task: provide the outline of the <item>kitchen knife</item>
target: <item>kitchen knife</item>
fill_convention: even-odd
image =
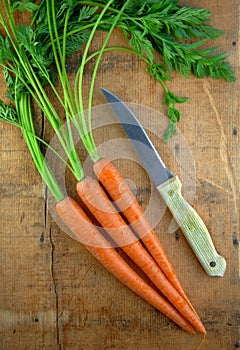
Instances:
[[[171,172],[165,165],[142,126],[128,106],[115,95],[108,90],[101,88],[103,93],[119,121],[132,144],[142,163],[171,212],[202,266],[209,276],[223,276],[226,269],[226,260],[217,253],[208,230],[199,215],[183,197],[181,193],[181,183],[178,176],[174,176]]]

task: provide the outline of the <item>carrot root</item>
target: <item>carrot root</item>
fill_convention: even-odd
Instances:
[[[129,187],[128,185],[121,175],[116,167],[109,161],[105,159],[101,159],[94,164],[94,172],[98,179],[125,217],[129,223],[133,226],[139,237],[164,273],[172,284],[186,300],[192,308],[195,311],[186,295],[166,254],[157,236],[143,212],[143,211]]]
[[[106,248],[85,245],[89,252],[108,270],[125,285],[166,316],[173,321],[180,327],[187,332],[193,335],[196,334],[194,329],[179,312],[175,309],[142,279],[120,256],[116,251],[116,250],[110,247]],[[85,241],[86,230],[89,235],[94,237],[99,240],[99,246],[106,247],[108,242],[100,242],[105,240],[105,239],[91,222],[85,213],[75,201],[68,196],[56,205],[56,211],[64,223],[80,241]]]
[[[77,184],[77,191],[81,199],[102,226],[106,230],[116,243],[122,243],[122,236],[125,241],[134,234],[117,211],[98,182],[90,177],[86,177]],[[130,244],[123,245],[122,248],[125,252],[142,270],[152,281],[155,285],[169,300],[188,321],[201,333],[205,334],[205,329],[199,318],[192,309],[187,302],[182,296],[174,287],[165,275],[152,257],[139,240],[133,242],[130,238]]]

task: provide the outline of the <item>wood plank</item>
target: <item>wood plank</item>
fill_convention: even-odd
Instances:
[[[234,84],[208,79],[191,78],[187,80],[173,72],[169,87],[177,94],[191,97],[190,101],[180,106],[184,116],[179,129],[192,153],[195,167],[189,171],[196,179],[196,189],[193,204],[208,226],[218,250],[227,259],[227,270],[224,278],[210,278],[205,274],[179,230],[173,233],[168,232],[171,216],[167,210],[161,221],[156,223],[156,231],[172,262],[187,294],[199,313],[207,330],[207,336],[189,336],[125,287],[105,270],[86,250],[81,244],[67,236],[56,224],[47,210],[44,197],[49,196],[33,165],[19,130],[1,123],[1,169],[0,182],[1,186],[0,303],[0,346],[2,350],[27,349],[63,349],[96,350],[119,349],[123,350],[166,349],[220,349],[233,350],[240,347],[239,248],[239,215],[240,199],[239,194],[240,154],[239,131],[239,104],[240,92],[239,79]],[[166,108],[161,104],[163,93],[160,85],[152,80],[144,70],[144,65],[137,58],[125,53],[114,52],[105,55],[100,67],[94,94],[94,105],[102,105],[105,101],[99,89],[103,86],[118,94],[124,100],[150,107],[165,114]],[[237,0],[210,2],[206,0],[184,0],[184,4],[206,7],[213,13],[212,23],[225,31],[225,36],[216,41],[228,54],[239,78],[239,5]],[[117,152],[109,152],[115,156],[115,161],[123,175],[134,183],[139,201],[145,209],[149,207],[149,200],[152,194],[151,184],[145,172],[138,163],[128,144],[122,151],[131,159],[118,159]],[[160,121],[156,120],[157,112],[155,117],[146,121],[154,143],[168,165],[177,173],[191,164],[181,151],[185,146],[183,141],[165,145],[159,137],[162,133]],[[122,140],[125,136],[117,125],[109,125],[94,131],[98,146],[106,153],[108,143],[112,140]],[[76,55],[69,65],[69,73],[73,76],[80,55]],[[88,65],[84,78],[87,91],[91,77],[92,66]],[[124,38],[116,31],[111,40],[115,43],[124,43]],[[69,188],[74,193],[75,184],[68,179]],[[99,35],[94,45],[100,46],[103,37]],[[82,160],[87,156],[79,144]],[[50,139],[52,133],[45,129],[46,138]],[[5,90],[1,87],[0,92],[2,98]],[[156,197],[156,204],[161,202]]]

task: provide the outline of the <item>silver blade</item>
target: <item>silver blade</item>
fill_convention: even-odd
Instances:
[[[165,165],[142,126],[133,113],[124,102],[119,99],[116,95],[105,89],[100,88],[122,126],[142,162],[144,167],[157,187],[173,176],[173,175]]]

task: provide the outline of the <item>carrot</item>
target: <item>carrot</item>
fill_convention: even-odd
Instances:
[[[147,251],[139,240],[134,241],[132,237],[134,234],[117,211],[98,182],[94,179],[90,177],[86,177],[77,183],[77,191],[81,199],[98,221],[111,237],[123,250],[142,270],[152,281],[155,285],[169,300],[188,321],[200,332],[204,334],[206,333],[205,329],[199,318],[192,309],[187,302],[169,281],[155,261]]]
[[[176,323],[180,327],[189,333],[194,335],[195,333],[193,328],[177,310],[176,310],[152,288],[121,258],[114,248],[100,248],[103,247],[107,247],[108,243],[93,224],[85,213],[77,203],[77,202],[69,197],[66,197],[56,205],[56,210],[60,218],[76,237],[80,241],[86,241],[86,236],[91,240],[96,242],[99,246],[85,245],[88,250],[101,264],[125,285],[166,316]]]
[[[96,176],[103,186],[135,231],[159,266],[172,284],[188,303],[198,317],[197,313],[183,289],[178,279],[174,269],[154,230],[152,228],[136,198],[130,189],[127,183],[123,178],[116,167],[108,160],[102,158],[94,163],[94,171]]]
[[[120,174],[117,168],[109,161],[105,159],[101,159],[94,163],[94,171],[97,177],[109,195],[119,208],[125,217],[132,226],[150,253],[156,261],[167,277],[172,284],[186,300],[190,303],[185,293],[182,288],[180,283],[172,266],[157,236],[143,212],[143,211],[131,190],[126,182]]]

